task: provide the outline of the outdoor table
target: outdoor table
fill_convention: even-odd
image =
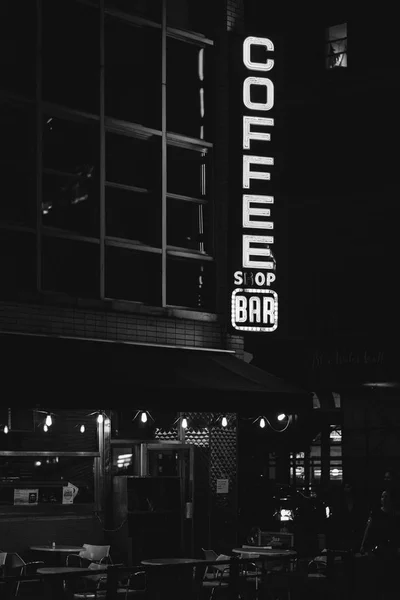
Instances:
[[[193,558],[178,558],[172,557],[170,558],[151,558],[142,560],[141,564],[145,566],[156,567],[166,565],[181,565],[183,569],[173,569],[169,570],[163,569],[159,569],[157,573],[157,577],[149,577],[147,587],[150,597],[161,598],[165,597],[184,598],[188,596],[188,589],[192,590],[194,582],[198,583],[202,580],[197,577],[197,569],[195,582],[193,576],[193,570],[196,565],[200,565],[206,562],[205,560]],[[200,595],[200,585],[197,593]]]
[[[79,573],[83,571],[87,571],[87,568],[77,567],[61,567],[53,566],[51,567],[42,567],[37,569],[37,574],[44,575],[60,575],[68,573]],[[60,577],[52,577],[44,583],[48,583],[50,590],[50,598],[63,598],[65,591],[64,580]]]
[[[52,566],[64,566],[65,561],[68,554],[77,554],[84,549],[82,546],[74,545],[68,545],[56,544],[53,548],[53,544],[47,545],[36,545],[30,546],[30,550],[34,552],[45,553],[47,554],[45,562]]]

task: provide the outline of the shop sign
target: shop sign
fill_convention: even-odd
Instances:
[[[219,494],[225,494],[229,493],[229,479],[225,478],[223,479],[217,479],[216,484],[216,493]]]
[[[245,69],[245,75],[242,86],[243,121],[242,126],[242,156],[241,167],[242,171],[241,218],[241,269],[234,273],[234,289],[231,296],[231,321],[234,328],[241,331],[258,332],[272,332],[278,328],[278,295],[271,287],[276,279],[276,261],[273,250],[275,241],[273,233],[275,228],[273,210],[275,201],[270,182],[275,160],[268,146],[271,139],[271,130],[274,125],[274,118],[270,117],[274,104],[274,83],[269,75],[274,66],[274,59],[269,56],[274,50],[274,43],[269,38],[249,36],[243,42],[242,58]],[[253,54],[255,50],[263,52],[262,56],[255,61]],[[252,149],[257,143],[257,155]],[[254,93],[261,95],[255,99]]]

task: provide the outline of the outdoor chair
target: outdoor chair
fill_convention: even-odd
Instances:
[[[34,575],[39,567],[45,566],[43,561],[34,561],[28,562],[24,561],[20,555],[16,553],[5,553],[6,555],[4,565],[4,572],[6,575],[25,576]],[[35,588],[42,588],[42,583],[40,579],[36,578],[32,578],[16,582],[12,587],[10,593],[11,597],[16,597],[20,595],[23,590],[33,594]]]
[[[66,560],[66,566],[71,566],[88,567],[91,563],[104,564],[113,564],[110,555],[110,545],[99,545],[83,544],[83,549],[77,554],[68,554]]]
[[[145,597],[146,593],[146,575],[144,571],[138,571],[123,578],[118,582],[116,592],[118,600],[128,600],[134,598],[138,600]],[[73,600],[105,600],[106,596],[107,579],[107,575],[101,575],[94,585],[85,589],[77,590],[72,593]]]

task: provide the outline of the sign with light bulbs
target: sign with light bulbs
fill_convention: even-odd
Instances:
[[[274,67],[275,62],[271,55],[274,51],[274,44],[269,38],[249,36],[243,41],[242,58],[245,69],[245,76],[241,87],[242,100],[241,171],[241,269],[234,272],[234,289],[231,295],[231,321],[233,328],[240,331],[257,332],[274,332],[278,326],[278,294],[271,287],[276,279],[276,262],[274,249],[275,239],[274,232],[275,228],[274,213],[275,198],[272,194],[271,182],[275,160],[271,153],[271,131],[274,126],[273,110],[275,105],[274,90],[274,82],[270,74]]]

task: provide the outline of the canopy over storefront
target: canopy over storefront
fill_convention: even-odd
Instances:
[[[225,410],[236,411],[250,403],[258,410],[276,409],[290,411],[312,408],[312,398],[310,393],[241,360],[232,353],[218,350],[191,349],[137,344],[112,343],[41,336],[17,336],[8,334],[0,336],[3,359],[3,374],[9,385],[12,384],[15,392],[28,388],[37,394],[38,401],[43,400],[50,394],[64,401],[67,396],[70,406],[88,399],[86,394],[93,392],[103,405],[132,405],[132,407],[173,408],[177,410]]]

